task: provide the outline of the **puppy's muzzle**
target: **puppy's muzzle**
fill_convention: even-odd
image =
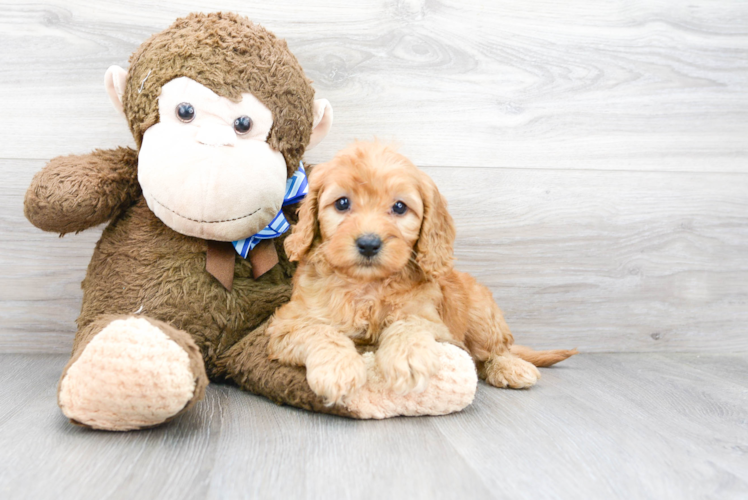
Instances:
[[[364,234],[356,239],[355,243],[356,243],[359,253],[364,257],[371,258],[375,256],[380,251],[382,244],[382,240],[378,235],[372,234]]]

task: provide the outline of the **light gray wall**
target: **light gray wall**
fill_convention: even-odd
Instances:
[[[729,1],[548,2],[486,1],[366,2],[286,0],[275,2],[169,0],[165,2],[44,1],[29,5],[0,1],[0,222],[0,352],[67,352],[70,348],[81,295],[79,284],[101,229],[62,238],[35,229],[22,217],[22,199],[32,175],[54,156],[133,144],[128,129],[110,105],[103,89],[103,74],[111,63],[126,67],[129,54],[150,35],[190,11],[233,10],[249,16],[286,39],[322,96],[333,102],[336,122],[328,139],[306,157],[311,162],[323,161],[354,138],[396,140],[402,151],[433,176],[448,199],[458,227],[457,267],[473,273],[492,289],[519,341],[535,346],[579,347],[588,351],[748,351],[748,3]]]

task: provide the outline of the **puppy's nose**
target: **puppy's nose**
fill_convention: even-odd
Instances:
[[[365,234],[356,239],[356,244],[358,248],[360,254],[366,257],[372,257],[378,253],[381,247],[382,241],[380,237],[374,234]]]

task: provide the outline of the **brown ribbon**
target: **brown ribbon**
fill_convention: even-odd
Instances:
[[[248,257],[252,266],[252,270],[254,279],[257,279],[275,266],[280,261],[274,244],[271,240],[262,240],[250,251]]]
[[[227,290],[231,291],[233,285],[235,262],[236,252],[231,242],[225,242],[208,240],[208,247],[206,257],[206,270],[218,280]]]
[[[206,257],[206,270],[220,282],[228,291],[232,291],[235,267],[236,252],[231,242],[226,242],[207,240],[208,246]],[[263,240],[250,251],[248,256],[252,269],[253,277],[257,279],[275,266],[279,261],[278,255],[272,240]]]

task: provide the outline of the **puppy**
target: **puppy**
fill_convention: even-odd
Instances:
[[[575,354],[576,350],[535,351],[513,345],[513,337],[490,291],[469,275],[453,270],[454,225],[445,201],[430,178],[393,149],[379,144],[358,142],[337,154],[333,161],[315,166],[309,177],[309,193],[299,209],[299,220],[284,246],[291,261],[300,261],[295,278],[291,301],[277,310],[268,328],[270,357],[286,364],[306,366],[308,383],[313,391],[331,404],[339,403],[366,382],[366,368],[356,344],[378,345],[374,358],[387,382],[398,392],[425,390],[430,377],[438,370],[437,342],[452,342],[468,349],[477,364],[480,377],[496,387],[526,388],[533,385],[540,376],[536,366],[548,366]]]

